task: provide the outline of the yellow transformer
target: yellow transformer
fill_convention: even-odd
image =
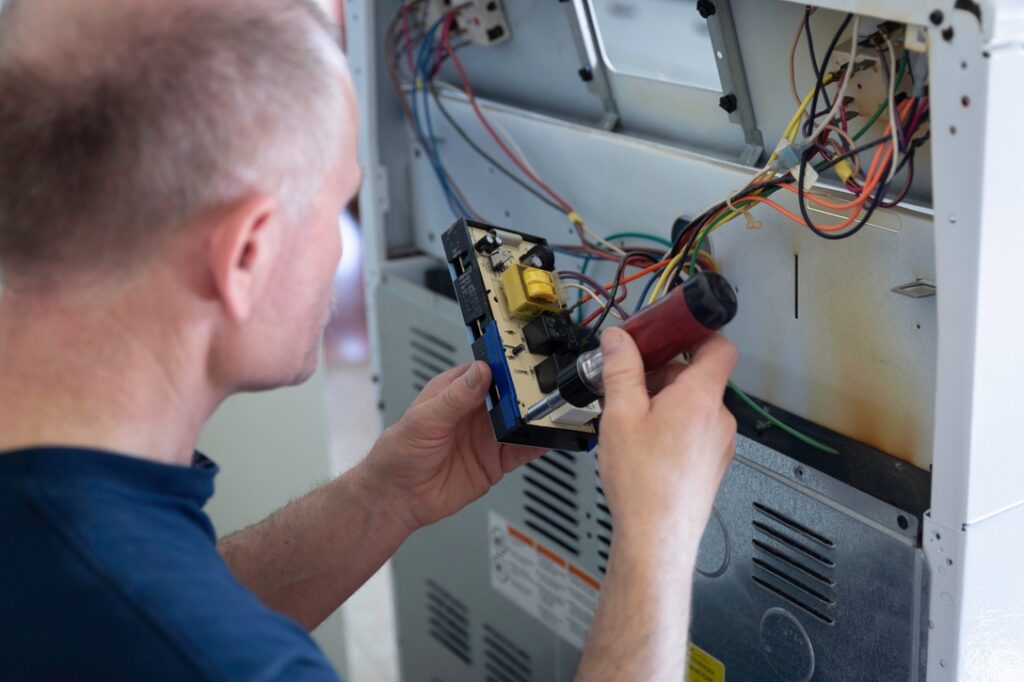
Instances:
[[[510,315],[522,319],[533,319],[545,312],[557,313],[562,309],[554,274],[541,269],[516,263],[501,273],[501,281]]]

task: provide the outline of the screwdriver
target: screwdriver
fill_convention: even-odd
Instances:
[[[737,313],[737,301],[734,289],[724,277],[714,272],[699,272],[654,304],[629,318],[622,328],[631,335],[643,358],[645,374],[666,364],[682,353],[693,350],[704,340],[730,322]],[[575,363],[562,370],[557,379],[557,389],[528,408],[525,417],[526,422],[533,422],[548,416],[567,403],[579,407],[588,406],[604,394],[602,374],[603,368],[603,354],[597,349],[580,354]]]

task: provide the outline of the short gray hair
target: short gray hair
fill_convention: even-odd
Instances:
[[[163,242],[161,238],[204,213],[255,190],[277,195],[298,220],[339,158],[349,105],[343,79],[346,66],[330,24],[311,0],[9,0],[0,13],[0,262],[7,276],[80,268],[107,268],[144,257]]]

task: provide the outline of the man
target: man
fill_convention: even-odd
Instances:
[[[217,542],[202,506],[212,493],[215,465],[193,451],[198,432],[218,404],[231,394],[301,382],[314,371],[340,247],[335,217],[359,187],[354,98],[344,61],[322,16],[305,0],[9,0],[0,17],[0,252],[4,289],[0,299],[0,581],[0,679],[336,679],[307,633],[333,611],[417,529],[453,514],[540,452],[496,443],[481,404],[491,377],[481,362],[447,372],[430,383],[400,422],[385,432],[362,464],[255,526]],[[693,560],[719,482],[731,455],[736,424],[720,402],[736,351],[720,337],[700,348],[691,367],[666,369],[651,381],[658,395],[649,398],[638,352],[627,334],[613,329],[604,333],[607,395],[601,438],[601,475],[616,522],[615,544],[580,679],[682,679]]]

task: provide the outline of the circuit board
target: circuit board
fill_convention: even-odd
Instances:
[[[597,406],[559,413],[528,423],[524,419],[526,409],[554,389],[559,370],[574,362],[579,352],[574,327],[563,305],[567,299],[564,288],[554,269],[554,254],[542,238],[461,218],[442,237],[446,257],[475,358],[487,362],[492,371],[493,381],[487,400],[487,406],[497,439],[504,442],[578,451],[590,450],[596,438],[595,420],[600,415]]]

